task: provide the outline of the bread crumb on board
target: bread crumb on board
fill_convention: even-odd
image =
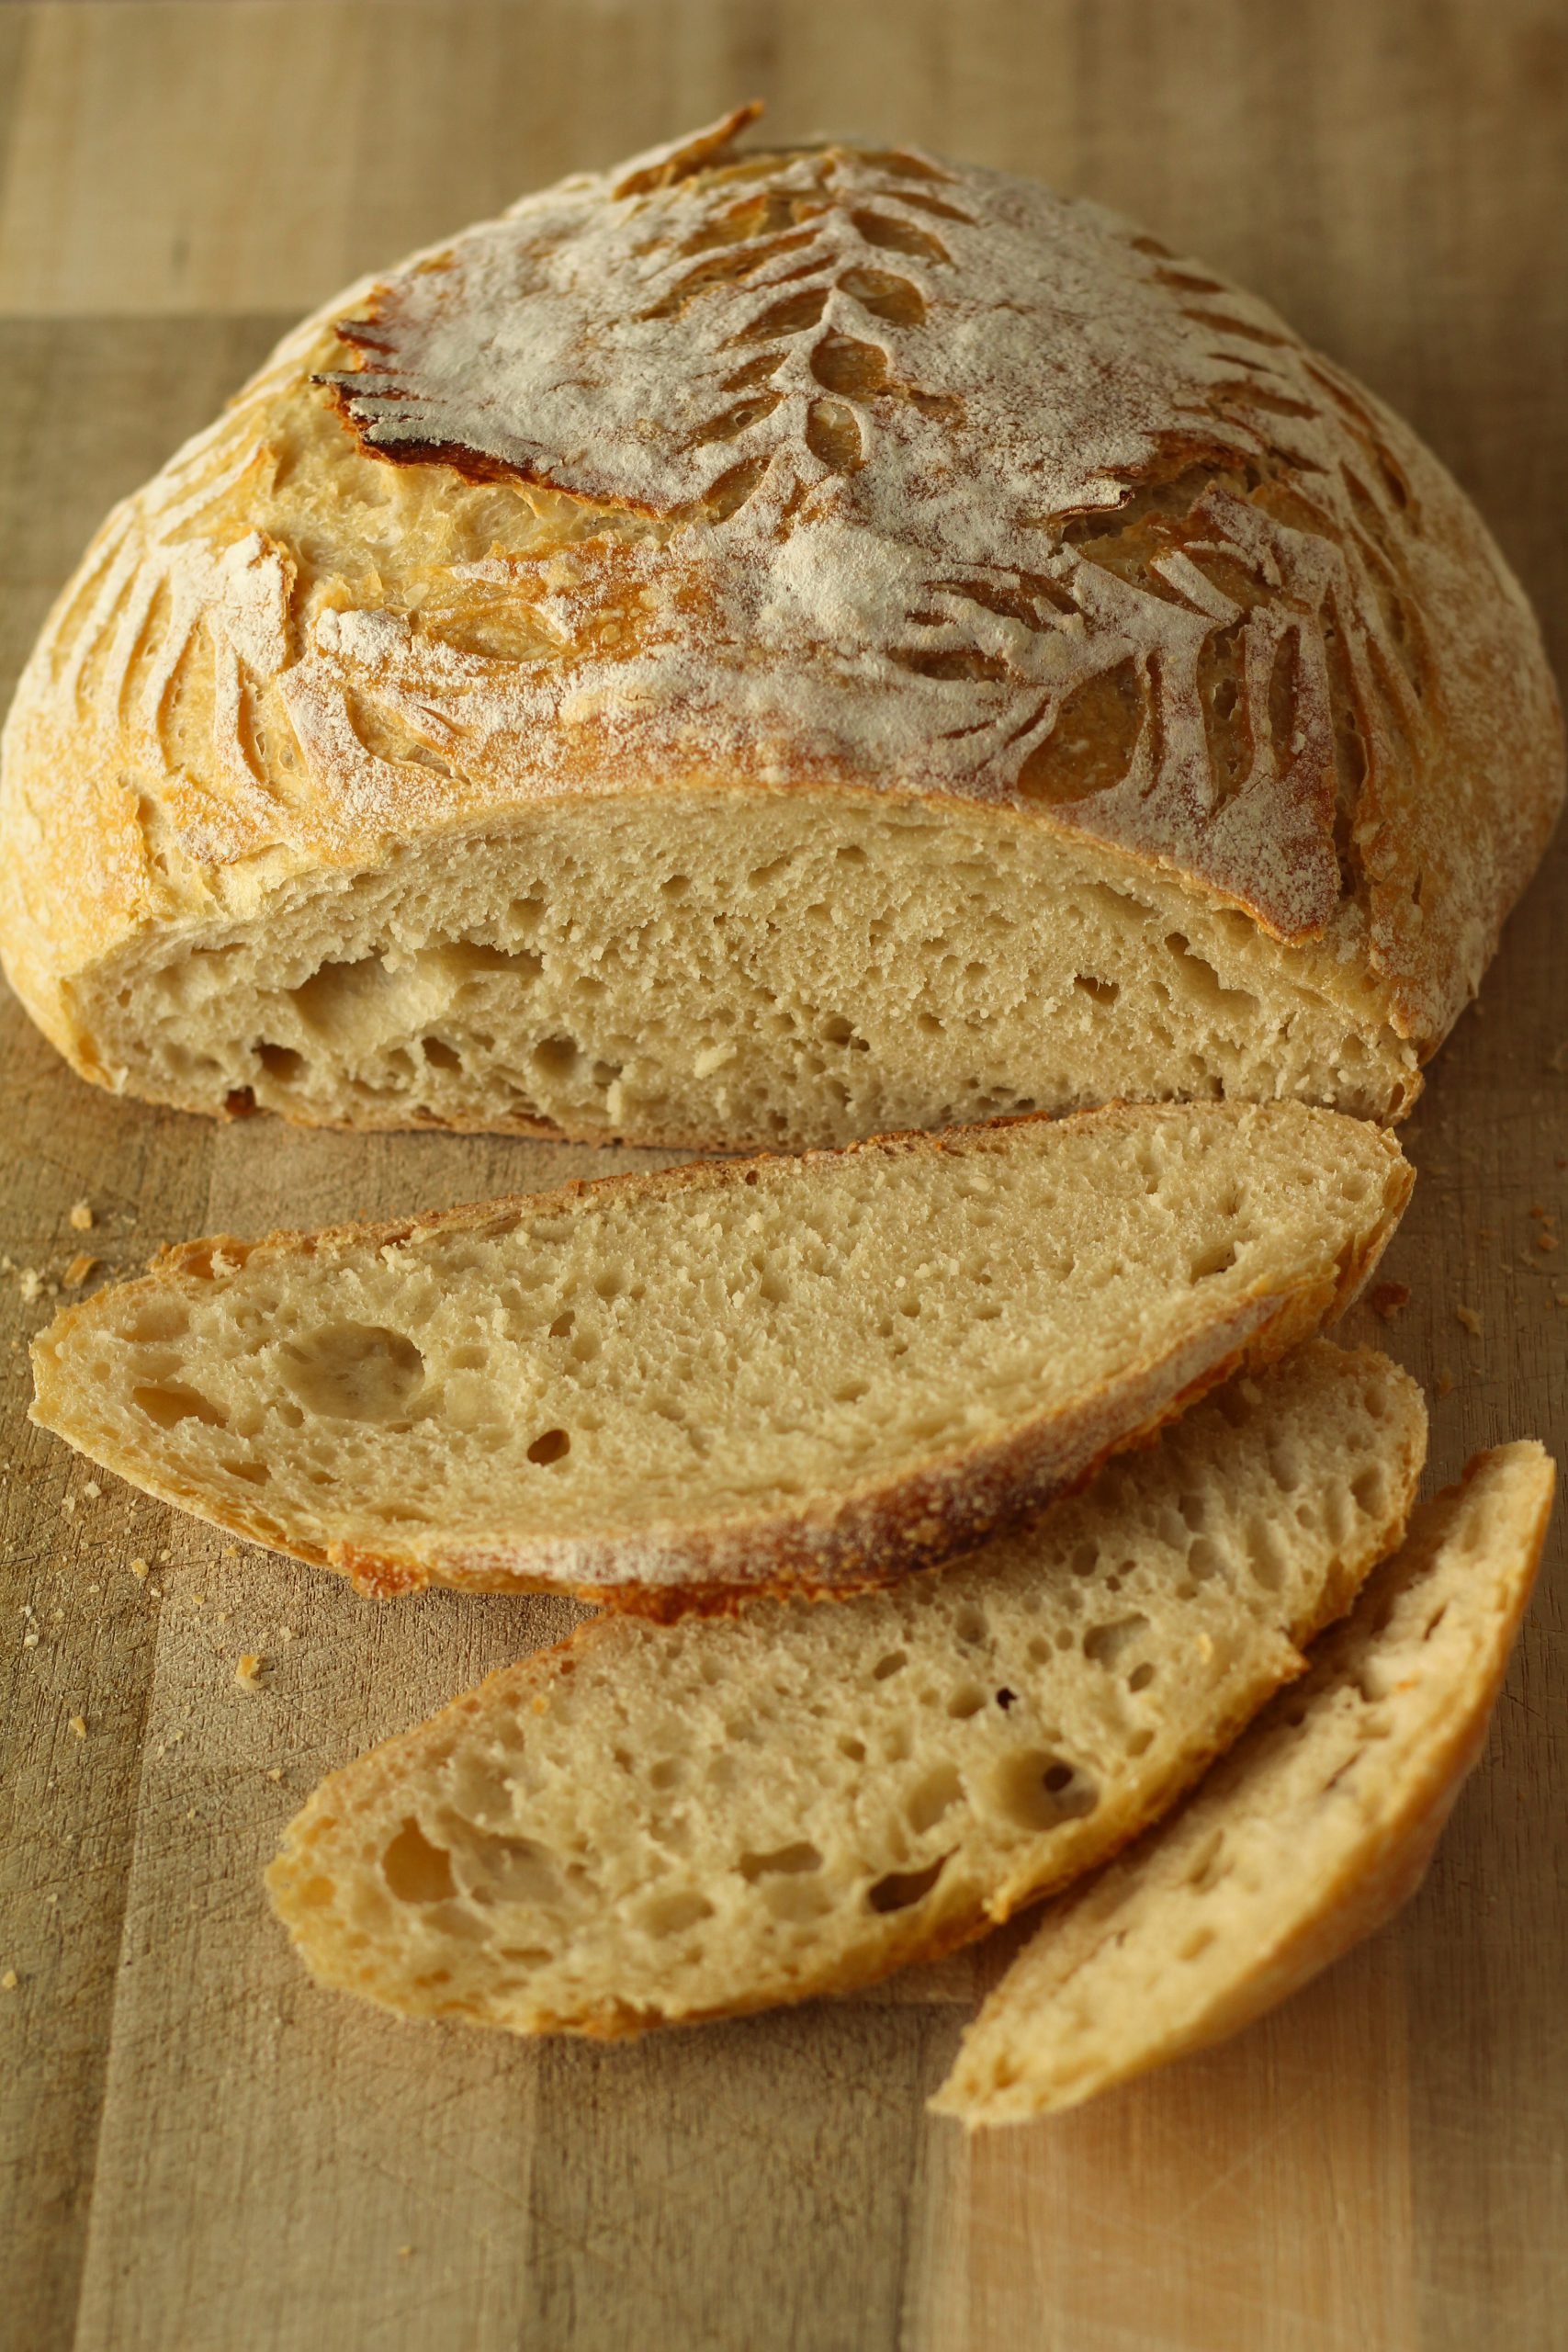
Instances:
[[[1455,1308],[1456,1318],[1473,1338],[1480,1339],[1483,1335],[1483,1321],[1480,1312],[1471,1305],[1460,1304]]]
[[[266,1662],[260,1654],[245,1653],[240,1656],[234,1669],[234,1680],[243,1689],[249,1691],[258,1689],[258,1679]]]
[[[8,1991],[17,1989],[19,1983],[17,1972],[14,1967],[8,1967],[0,1976],[0,1986]]]
[[[1446,1397],[1453,1392],[1456,1385],[1453,1374],[1445,1366],[1438,1371],[1436,1383],[1437,1392],[1440,1398]]]
[[[1409,1302],[1411,1292],[1409,1286],[1402,1283],[1385,1281],[1376,1283],[1368,1294],[1367,1304],[1384,1322],[1393,1320]]]
[[[83,1252],[73,1257],[67,1267],[62,1277],[63,1284],[66,1288],[79,1287],[85,1282],[99,1263],[97,1258],[88,1253]]]
[[[145,1558],[138,1556],[130,1562],[130,1571],[139,1582],[145,1583],[150,1573],[150,1565]]]
[[[78,1713],[71,1717],[69,1723],[70,1731],[78,1740],[85,1741],[87,1736],[88,1726],[84,1716]]]
[[[73,1204],[69,1212],[68,1221],[72,1228],[78,1231],[87,1231],[93,1228],[95,1222],[94,1211],[87,1198],[82,1198]]]

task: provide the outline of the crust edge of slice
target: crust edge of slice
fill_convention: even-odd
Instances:
[[[1532,1593],[1554,1498],[1556,1466],[1538,1441],[1525,1439],[1475,1455],[1457,1482],[1418,1510],[1403,1546],[1374,1570],[1349,1617],[1325,1637],[1325,1657],[1309,1662],[1305,1681],[1281,1692],[1251,1724],[1221,1764],[1222,1785],[1201,1781],[1187,1803],[1073,1892],[1039,1926],[965,2033],[957,2061],[928,2107],[975,2130],[1059,2113],[1244,2030],[1388,1923],[1416,1892],[1467,1776],[1479,1759],[1510,1656]],[[1164,2032],[1137,2041],[1116,2061],[1065,2076],[1045,2060],[1030,2066],[1025,2023],[1009,2013],[1029,1996],[1029,1981],[1061,1939],[1068,1962],[1089,1971],[1115,1932],[1119,1908],[1183,1833],[1221,1827],[1225,1808],[1281,1736],[1291,1712],[1327,1702],[1377,1657],[1377,1613],[1433,1573],[1445,1544],[1498,1481],[1519,1491],[1505,1499],[1511,1524],[1493,1540],[1495,1611],[1477,1618],[1471,1648],[1453,1676],[1452,1709],[1437,1736],[1400,1758],[1395,1790],[1377,1818],[1351,1830],[1333,1874],[1314,1889],[1281,1890],[1278,1928],[1260,1949],[1237,1951],[1235,1973]]]

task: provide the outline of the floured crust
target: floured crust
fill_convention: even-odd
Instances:
[[[886,1583],[1018,1524],[1055,1497],[1080,1486],[1111,1453],[1144,1442],[1235,1371],[1266,1365],[1342,1314],[1370,1275],[1403,1213],[1415,1175],[1392,1136],[1342,1119],[1337,1123],[1376,1157],[1372,1187],[1348,1227],[1342,1255],[1290,1282],[1269,1279],[1198,1320],[1172,1344],[1132,1362],[1112,1385],[992,1436],[931,1454],[901,1475],[809,1494],[767,1515],[554,1534],[534,1529],[525,1540],[478,1544],[434,1529],[395,1556],[350,1541],[316,1544],[283,1524],[246,1492],[218,1497],[106,1430],[73,1350],[73,1338],[243,1266],[350,1251],[363,1264],[425,1237],[478,1233],[579,1210],[597,1194],[657,1205],[691,1192],[735,1192],[764,1160],[708,1163],[570,1184],[549,1193],[503,1198],[397,1223],[274,1235],[255,1244],[219,1236],[165,1250],[144,1280],[68,1307],[34,1345],[35,1419],[148,1492],[246,1539],[346,1574],[366,1595],[385,1600],[436,1583],[462,1589],[568,1590],[582,1599],[655,1618],[723,1610],[761,1592],[838,1597]],[[848,1148],[849,1155],[928,1159],[1038,1126],[1066,1145],[1075,1126],[1128,1136],[1197,1120],[1235,1126],[1240,1148],[1256,1123],[1288,1132],[1337,1116],[1299,1107],[1201,1110],[1114,1107],[1066,1121],[999,1120],[952,1134],[881,1136]],[[801,1169],[846,1156],[807,1153]]]
[[[290,337],[228,413],[110,518],[44,631],[7,727],[0,840],[0,935],[12,979],[47,1032],[87,1073],[107,1079],[72,989],[140,935],[256,914],[301,876],[378,868],[402,845],[459,835],[549,797],[705,789],[913,794],[1102,841],[1111,863],[1155,865],[1210,903],[1244,907],[1330,999],[1370,1004],[1427,1053],[1472,991],[1554,817],[1562,781],[1556,704],[1530,613],[1472,506],[1415,435],[1258,303],[1100,209],[1002,175],[831,145],[738,159],[728,121],[610,175],[570,179],[333,305]],[[463,514],[468,558],[377,527],[376,478],[388,464]]]

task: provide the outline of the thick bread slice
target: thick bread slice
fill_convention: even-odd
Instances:
[[[1555,1470],[1539,1444],[1523,1442],[1476,1458],[1462,1481],[1419,1512],[1404,1547],[1375,1575],[1348,1621],[1324,1638],[1304,1680],[1277,1700],[1179,1814],[1049,1916],[980,2012],[933,2107],[975,2125],[1021,2120],[1077,2104],[1122,2081],[1239,2030],[1383,1924],[1417,1887],[1464,1777],[1475,1762],[1530,1591],[1551,1509]]]
[[[749,107],[656,157],[568,180],[338,299],[290,336],[223,414],[110,516],[60,599],[19,685],[0,759],[0,953],[21,1001],[80,1071],[103,1085],[210,1114],[265,1108],[312,1124],[483,1128],[722,1148],[834,1144],[883,1130],[1129,1099],[1294,1097],[1382,1119],[1406,1109],[1539,857],[1563,790],[1552,680],[1529,605],[1471,503],[1417,436],[1258,300],[1094,205],[931,155],[829,141],[738,155]]]
[[[112,1470],[240,1533],[343,1568],[381,1593],[428,1583],[569,1589],[644,1608],[678,1607],[731,1589],[863,1587],[963,1549],[1037,1507],[1244,1362],[1263,1363],[1339,1311],[1383,1246],[1412,1176],[1390,1136],[1346,1117],[1300,1105],[1113,1111],[871,1142],[840,1154],[686,1168],[462,1210],[415,1224],[176,1250],[152,1276],[71,1308],[36,1342],[37,1418]]]
[[[669,1628],[604,1616],[324,1782],[290,1829],[268,1885],[304,1959],[321,1979],[411,2015],[464,2017],[519,2030],[616,2033],[842,1990],[956,1945],[1106,1856],[1162,1810],[1303,1661],[1297,1646],[1348,1606],[1371,1565],[1400,1538],[1425,1450],[1425,1411],[1413,1382],[1381,1357],[1314,1342],[1257,1381],[1244,1375],[1036,1524],[956,1566],[829,1608],[773,1601]]]

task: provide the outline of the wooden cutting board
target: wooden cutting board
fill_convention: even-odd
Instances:
[[[221,1130],[93,1093],[5,1005],[0,1713],[0,2346],[85,2352],[1402,2352],[1560,2346],[1568,2301],[1564,1581],[1559,1535],[1488,1747],[1423,1894],[1396,1927],[1240,2041],[1059,2123],[964,2142],[921,2111],[999,1954],[989,1948],[858,2000],[604,2051],[402,2027],[312,1988],[266,1914],[259,1876],[284,1821],[320,1775],[554,1630],[558,1607],[435,1595],[388,1607],[171,1517],[27,1426],[25,1345],[87,1253],[99,1281],[177,1235],[412,1209],[627,1162],[609,1153],[492,1141],[298,1136],[263,1119]],[[931,144],[1097,195],[1251,283],[1413,418],[1480,499],[1562,654],[1568,589],[1568,15],[1550,0],[557,0],[520,5],[125,4],[0,9],[0,689],[100,514],[206,417],[294,315],[344,281],[566,169],[604,163],[761,93],[784,136],[828,123]],[[1355,1318],[1428,1385],[1438,1478],[1482,1444],[1529,1432],[1567,1451],[1568,1257],[1545,1247],[1568,1203],[1568,984],[1562,974],[1564,842],[1552,856],[1406,1133],[1421,1182],[1385,1272],[1413,1293],[1396,1321]],[[242,1653],[266,1661],[254,1693],[234,1680]]]

